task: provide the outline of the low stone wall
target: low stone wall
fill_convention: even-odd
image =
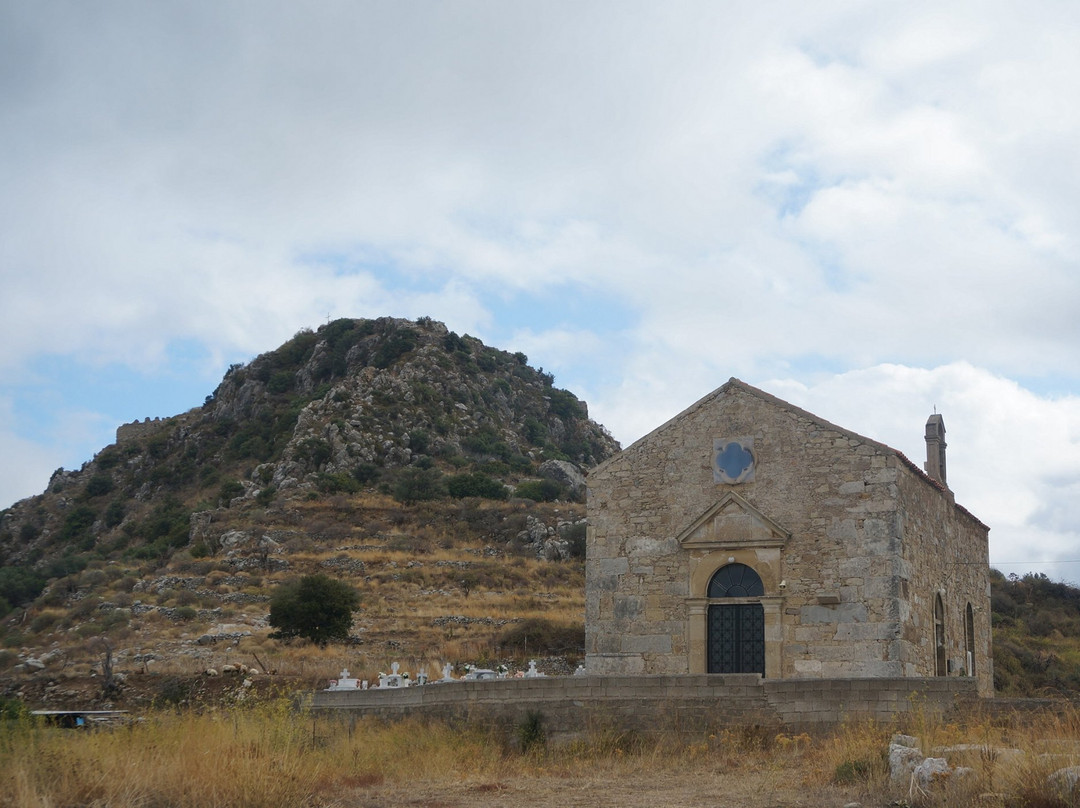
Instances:
[[[319,691],[311,695],[306,705],[314,711],[394,721],[411,716],[453,723],[480,724],[511,733],[531,711],[541,714],[548,737],[559,742],[610,729],[648,734],[662,732],[698,734],[728,727],[756,727],[792,731],[823,729],[849,719],[892,720],[899,714],[917,709],[944,716],[978,706],[975,680],[968,678],[837,679],[829,680],[764,680],[755,675],[681,675],[677,676],[592,676],[460,682],[381,690]]]

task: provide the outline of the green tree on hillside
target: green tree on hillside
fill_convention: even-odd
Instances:
[[[275,630],[269,637],[276,639],[304,637],[322,646],[333,640],[344,640],[348,638],[354,612],[360,608],[359,595],[351,586],[322,574],[305,576],[280,585],[271,596],[269,622]]]

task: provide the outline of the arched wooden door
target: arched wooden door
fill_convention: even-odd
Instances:
[[[760,602],[745,602],[743,599],[763,596],[764,589],[760,576],[750,567],[738,563],[725,565],[715,573],[710,581],[707,595],[710,600],[737,598],[742,602],[724,603],[710,603],[708,609],[707,632],[707,672],[712,673],[756,673],[765,676],[765,650],[764,609]]]

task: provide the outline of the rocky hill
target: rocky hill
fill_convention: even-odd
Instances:
[[[314,651],[265,640],[267,600],[276,583],[306,571],[329,572],[354,584],[365,598],[351,652],[333,651],[354,667],[386,665],[394,653],[416,666],[450,655],[492,658],[517,642],[521,651],[564,651],[573,658],[581,623],[584,472],[619,449],[608,433],[589,418],[585,404],[520,355],[500,351],[424,317],[417,321],[382,319],[334,321],[230,370],[203,406],[178,416],[124,425],[113,443],[77,471],[57,470],[43,494],[21,501],[0,514],[0,671],[84,674],[101,670],[103,649],[110,649],[122,670],[194,670],[247,650],[294,668]]]
[[[207,679],[204,672],[243,665],[272,675],[254,679],[253,690],[314,685],[345,667],[368,679],[398,660],[406,670],[438,673],[444,663],[523,666],[537,656],[548,672],[569,672],[581,657],[584,640],[584,473],[619,447],[587,414],[587,406],[520,355],[499,351],[432,321],[384,319],[334,321],[230,370],[202,406],[184,414],[121,426],[116,440],[78,470],[55,472],[46,491],[0,512],[0,697],[16,696],[36,706],[122,705],[243,697],[245,679]],[[993,575],[993,607],[996,687],[1004,696],[1080,693],[1080,590],[1033,575]],[[348,644],[327,647],[268,639],[268,600],[275,587],[297,575],[322,572],[354,585],[363,600]]]

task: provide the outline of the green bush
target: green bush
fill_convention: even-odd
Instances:
[[[430,437],[427,431],[420,429],[415,429],[410,431],[409,436],[409,447],[414,454],[428,454],[430,450]]]
[[[113,480],[107,475],[99,474],[92,477],[85,486],[84,493],[87,498],[92,498],[104,495],[112,491],[114,487]]]
[[[560,625],[544,618],[529,618],[511,626],[498,637],[498,645],[511,651],[520,651],[527,656],[555,656],[560,655],[573,656],[583,653],[585,642],[584,627]]]
[[[190,512],[176,499],[168,498],[153,509],[145,519],[135,524],[129,523],[123,529],[130,537],[142,541],[141,545],[135,547],[130,551],[132,556],[136,558],[149,559],[158,558],[168,553],[170,549],[185,545],[189,541],[190,521]]]
[[[546,744],[546,733],[543,726],[543,718],[541,712],[534,710],[529,710],[517,728],[517,737],[522,753],[527,753],[535,749],[543,749]]]
[[[372,463],[362,462],[354,467],[351,473],[358,483],[365,485],[377,481],[381,473],[378,467]]]
[[[418,334],[413,330],[406,328],[400,328],[394,332],[382,342],[372,357],[372,364],[379,369],[386,369],[400,358],[414,349],[418,342]]]
[[[587,530],[586,525],[584,522],[571,525],[564,530],[561,537],[569,542],[569,547],[570,557],[582,559],[586,558],[586,536]]]
[[[267,389],[270,394],[280,394],[288,392],[293,388],[295,381],[295,374],[287,369],[273,374],[270,378],[267,384]]]
[[[514,493],[515,497],[533,500],[539,502],[550,502],[559,499],[565,492],[562,486],[550,479],[524,481],[517,486]]]
[[[103,450],[94,458],[99,469],[104,470],[110,469],[121,463],[122,458],[119,452],[114,448],[110,447]]]
[[[484,474],[477,472],[470,474],[461,474],[448,477],[446,481],[446,487],[450,496],[456,498],[477,497],[498,500],[503,500],[507,498],[507,489],[500,481],[491,478]]]
[[[531,445],[538,446],[543,446],[547,439],[548,435],[548,429],[543,423],[533,416],[529,416],[525,419],[524,426],[525,436]]]
[[[170,677],[163,682],[158,692],[155,702],[158,706],[168,706],[177,707],[186,703],[192,694],[193,684],[179,677]]]
[[[116,500],[109,504],[104,514],[103,520],[106,527],[110,528],[115,527],[121,523],[125,516],[125,509],[122,501]]]
[[[441,473],[436,469],[422,469],[409,467],[401,471],[391,488],[391,493],[396,500],[405,504],[413,504],[420,501],[426,501],[440,498],[444,496],[446,492]]]
[[[33,601],[45,587],[46,579],[35,571],[26,567],[11,566],[0,568],[0,597],[8,603],[10,607],[17,607]]]
[[[0,720],[16,720],[25,716],[27,711],[23,703],[17,697],[12,697],[0,696]]]
[[[860,782],[864,782],[871,778],[876,770],[872,761],[864,760],[854,760],[852,761],[845,761],[837,765],[834,771],[833,781],[840,785],[851,785]]]
[[[275,630],[269,637],[276,639],[295,637],[304,637],[321,646],[332,640],[343,640],[348,638],[353,613],[360,608],[359,594],[349,585],[317,573],[280,585],[271,596],[269,623]]]
[[[319,438],[307,438],[297,447],[296,456],[298,460],[305,461],[312,467],[317,469],[322,466],[332,456],[332,448],[327,441]]]
[[[218,494],[218,499],[227,507],[233,498],[242,496],[244,492],[244,486],[239,480],[228,480],[221,485]]]
[[[499,434],[492,427],[483,427],[462,440],[462,447],[466,450],[475,455],[496,457],[504,461],[508,460],[513,453],[508,444],[500,438]]]
[[[550,411],[561,419],[577,417],[584,417],[586,414],[584,405],[574,394],[566,390],[554,388],[548,392]]]
[[[450,331],[443,339],[442,343],[445,350],[452,353],[457,352],[465,354],[470,354],[471,350],[466,341],[459,336],[456,332]]]
[[[361,486],[359,482],[351,474],[341,473],[334,474],[326,473],[319,473],[317,480],[317,486],[320,491],[326,494],[341,493],[354,493],[360,490]]]
[[[83,549],[89,549],[86,545],[92,546],[93,540],[91,529],[96,519],[96,511],[85,505],[79,505],[74,508],[65,518],[58,535],[60,542],[66,545],[78,546]]]

